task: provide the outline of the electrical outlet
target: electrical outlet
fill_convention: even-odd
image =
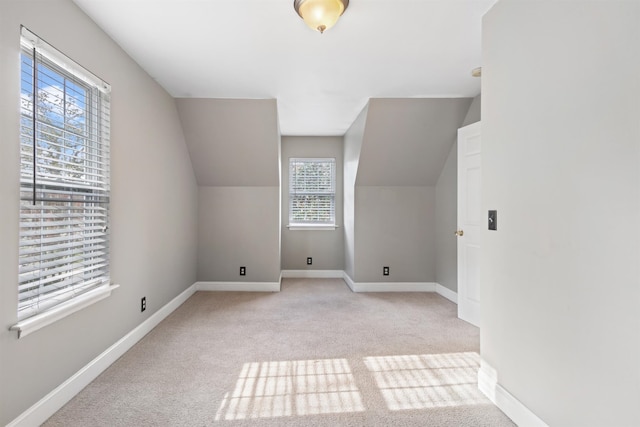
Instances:
[[[312,257],[307,257],[307,261],[306,264],[308,265],[312,265]]]
[[[386,267],[383,267],[383,275],[385,276],[389,276],[390,272],[390,270],[388,266],[384,266]]]
[[[146,309],[146,297],[142,297],[141,300],[141,312],[144,312]]]
[[[245,276],[246,274],[246,268],[245,266],[241,266],[239,272],[240,276]]]

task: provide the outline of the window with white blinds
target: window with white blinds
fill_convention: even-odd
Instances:
[[[289,158],[289,225],[335,225],[336,161],[332,158],[321,158],[317,159],[305,158]]]
[[[18,303],[18,319],[25,319],[101,286],[109,284],[109,201],[110,197],[109,108],[109,86],[23,27],[22,32],[21,74],[20,167],[20,229]]]

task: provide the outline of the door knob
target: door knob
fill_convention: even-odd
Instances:
[[[464,235],[464,231],[462,230],[457,230],[454,234],[459,237],[462,237]]]

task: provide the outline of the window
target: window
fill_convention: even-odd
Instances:
[[[289,163],[289,220],[290,226],[335,226],[335,192],[336,172],[335,159],[331,158],[314,159],[304,158],[290,158]]]
[[[18,320],[26,319],[79,297],[95,291],[109,288],[109,201],[110,197],[109,154],[109,86],[22,27],[20,150],[20,229],[18,303]],[[12,329],[22,330],[18,325]]]

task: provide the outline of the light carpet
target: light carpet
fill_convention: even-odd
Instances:
[[[512,422],[477,390],[477,371],[479,367],[479,329],[458,319],[456,305],[434,293],[352,293],[341,279],[283,279],[281,293],[197,292],[187,301],[46,422],[46,426],[275,426],[514,426]]]

